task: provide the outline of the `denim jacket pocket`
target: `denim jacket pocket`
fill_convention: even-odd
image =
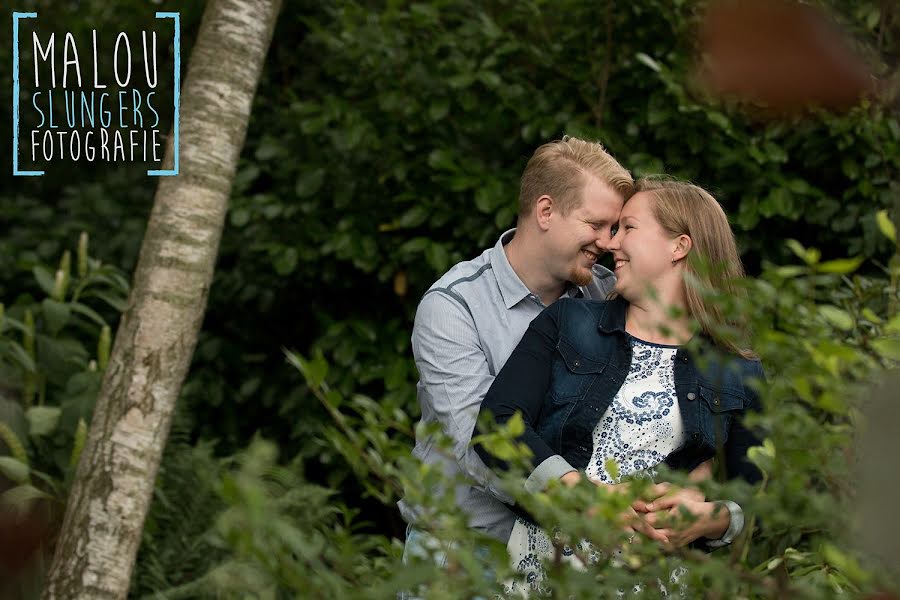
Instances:
[[[745,398],[742,394],[723,389],[718,390],[700,385],[700,395],[703,400],[701,424],[703,434],[708,443],[714,446],[725,443],[732,420],[742,414],[745,406]]]
[[[552,399],[558,402],[568,402],[583,395],[596,376],[604,371],[607,363],[595,360],[586,356],[573,345],[564,339],[560,339],[557,345],[557,353],[554,362],[550,392]]]

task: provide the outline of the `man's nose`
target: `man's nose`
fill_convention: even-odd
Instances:
[[[604,244],[603,249],[607,251],[611,251],[619,249],[619,232],[618,231],[614,234],[610,233],[607,234],[605,245]]]
[[[595,245],[602,251],[609,251],[609,246],[613,237],[609,229],[601,229],[596,237],[595,241]]]

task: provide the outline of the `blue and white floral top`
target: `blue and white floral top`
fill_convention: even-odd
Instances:
[[[593,431],[593,451],[591,459],[585,470],[588,477],[610,484],[618,483],[624,476],[644,470],[652,477],[655,467],[686,442],[686,435],[676,395],[673,364],[678,346],[654,344],[631,337],[632,359],[630,370],[623,384]],[[539,590],[544,575],[540,560],[552,555],[554,548],[548,533],[534,524],[518,517],[507,546],[513,566],[523,575],[522,579],[503,582],[506,593],[520,592],[527,595],[529,590]],[[562,559],[579,569],[585,568],[572,558],[574,551],[565,546]],[[586,541],[578,544],[593,560],[598,556]],[[607,465],[610,459],[616,461],[617,477],[610,476]]]
[[[651,470],[684,444],[686,437],[675,389],[673,365],[678,347],[650,343],[631,337],[633,357],[630,370],[625,381],[593,431],[593,454],[585,470],[587,477],[611,484],[618,483],[623,476],[646,469]],[[607,463],[611,458],[616,462],[619,477],[614,478],[607,471]]]

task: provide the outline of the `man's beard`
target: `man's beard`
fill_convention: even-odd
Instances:
[[[589,269],[577,267],[573,267],[569,273],[568,280],[575,285],[580,286],[588,285],[592,281],[593,277],[592,269]]]

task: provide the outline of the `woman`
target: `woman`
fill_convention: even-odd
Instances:
[[[726,320],[719,307],[705,300],[699,287],[730,293],[743,273],[726,215],[713,197],[696,185],[668,180],[642,180],[622,210],[617,231],[609,247],[614,257],[617,280],[612,299],[603,302],[562,298],[535,319],[487,393],[481,408],[501,424],[520,411],[527,427],[520,440],[533,451],[533,465],[525,488],[537,492],[555,478],[571,484],[585,475],[597,483],[617,484],[619,480],[607,471],[607,459],[616,459],[618,478],[665,463],[670,467],[700,473],[709,460],[718,454],[728,478],[740,477],[753,484],[761,474],[746,459],[747,449],[759,442],[740,422],[745,411],[758,409],[760,403],[749,382],[762,376],[761,366],[752,354],[719,334]],[[644,533],[668,545],[679,546],[704,537],[712,546],[728,544],[744,523],[737,504],[706,502],[701,495],[688,492],[642,504]],[[550,548],[545,533],[519,518],[509,546],[521,566],[536,564],[535,548]],[[660,526],[660,510],[678,514],[680,506],[698,518],[686,527]],[[682,347],[697,334],[714,348],[700,356]],[[503,469],[506,465],[480,447],[476,449],[487,465]]]

